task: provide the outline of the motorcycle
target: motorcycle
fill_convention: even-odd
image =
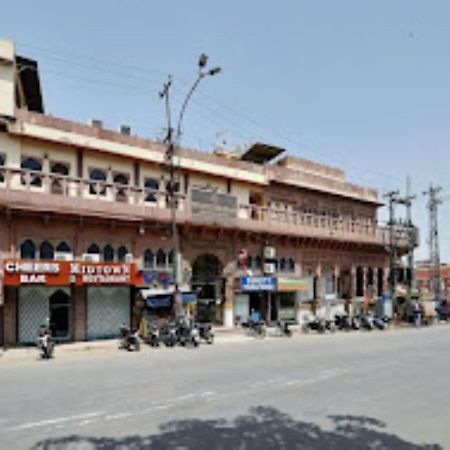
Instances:
[[[317,317],[314,318],[302,324],[302,331],[307,334],[310,330],[315,331],[316,331],[321,334],[325,333],[327,329],[327,324],[325,320],[325,319]]]
[[[133,331],[124,326],[120,328],[120,348],[125,349],[129,351],[140,351],[140,341],[139,332],[137,329]]]
[[[292,336],[292,332],[290,328],[289,329],[289,324],[288,322],[284,322],[280,320],[277,323],[278,330],[281,336],[290,337]]]
[[[200,343],[200,337],[198,327],[195,325],[186,321],[183,321],[178,324],[177,330],[178,342],[181,346],[186,346],[191,345],[194,347],[198,347]]]
[[[38,331],[38,336],[37,345],[41,352],[41,359],[49,359],[53,357],[55,343],[52,338],[51,333],[48,327],[42,325]]]
[[[387,328],[388,322],[387,318],[374,317],[373,322],[374,327],[378,329],[379,330],[384,330]]]
[[[373,320],[373,319],[370,315],[366,314],[365,314],[361,316],[361,328],[366,330],[368,331],[372,331],[374,327]]]
[[[150,330],[149,335],[147,338],[147,343],[152,347],[159,347],[161,338],[159,328],[155,325],[153,325]]]
[[[198,327],[199,335],[200,339],[204,340],[209,345],[213,344],[214,340],[214,335],[210,324],[199,324]]]
[[[160,333],[160,338],[161,342],[163,342],[166,347],[173,347],[178,343],[177,329],[175,325],[173,324],[169,324],[161,328]]]
[[[337,329],[340,330],[350,331],[352,327],[349,318],[347,314],[346,314],[339,313],[335,315],[335,324]]]
[[[351,328],[354,330],[359,330],[361,327],[361,322],[359,316],[353,316],[351,319],[350,324],[351,322]]]

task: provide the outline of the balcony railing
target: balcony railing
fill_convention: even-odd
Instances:
[[[170,222],[170,213],[166,191],[135,187],[130,185],[91,180],[50,173],[12,168],[0,167],[0,203],[10,208],[40,211],[57,211],[61,213],[104,217],[135,221],[150,220]],[[390,243],[390,228],[379,228],[375,223],[367,219],[354,220],[347,218],[297,212],[253,205],[239,205],[235,202],[228,202],[216,193],[203,204],[198,205],[202,197],[198,195],[193,198],[182,194],[178,194],[177,221],[183,223],[236,228],[252,232],[345,241],[386,246]],[[409,242],[409,233],[415,228],[396,227],[396,241],[398,246],[408,247]],[[219,198],[218,204],[210,204],[213,198]]]

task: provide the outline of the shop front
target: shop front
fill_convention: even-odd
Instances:
[[[4,263],[4,284],[10,288],[7,292],[12,292],[16,303],[16,342],[24,345],[35,343],[38,328],[42,325],[49,325],[55,338],[59,341],[68,341],[76,339],[96,339],[116,336],[120,325],[130,325],[131,294],[129,289],[132,284],[134,266],[131,264],[54,261],[37,261],[11,260]]]
[[[279,320],[291,322],[297,322],[297,312],[302,301],[312,294],[313,286],[313,282],[312,278],[299,278],[277,277],[277,291],[274,295],[274,301],[276,312],[276,317],[272,320]]]
[[[244,276],[239,279],[238,285],[235,291],[234,302],[234,308],[233,315],[235,324],[243,323],[248,321],[250,317],[258,317],[263,320],[271,320],[273,306],[272,298],[275,291],[276,293],[276,277],[272,276]]]

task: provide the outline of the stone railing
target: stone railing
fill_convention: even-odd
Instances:
[[[152,220],[170,222],[170,208],[165,191],[136,187],[129,185],[84,179],[56,174],[11,168],[0,167],[0,205],[13,209],[18,209],[123,219],[129,221]],[[213,205],[206,203],[201,208],[202,215],[195,212],[199,208],[198,198],[194,204],[189,196],[178,194],[176,219],[180,223],[188,223],[226,228],[235,228],[253,232],[363,243],[388,247],[390,240],[390,228],[379,228],[375,223],[367,219],[353,220],[341,217],[334,217],[249,205],[239,205],[235,202]],[[416,229],[396,227],[396,242],[399,247],[408,247],[410,229],[417,233]]]

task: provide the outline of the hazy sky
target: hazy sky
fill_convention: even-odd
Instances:
[[[7,2],[1,5],[0,34],[15,41],[20,54],[38,59],[46,110],[50,114],[84,122],[94,117],[103,119],[108,127],[116,128],[119,123],[129,124],[137,134],[152,137],[162,136],[164,110],[157,94],[168,73],[174,76],[173,106],[175,114],[195,74],[198,55],[206,51],[212,64],[221,64],[224,72],[214,78],[205,79],[190,105],[184,124],[183,144],[208,150],[219,144],[232,148],[258,140],[283,146],[291,153],[344,168],[352,182],[379,188],[380,195],[392,188],[405,188],[407,174],[412,175],[414,192],[420,197],[414,205],[414,218],[421,228],[422,244],[416,257],[427,257],[427,212],[422,192],[431,182],[443,186],[443,195],[450,195],[450,1],[400,0],[220,1],[105,1],[74,2],[22,0],[19,4]],[[450,260],[450,224],[447,220],[450,210],[448,201],[440,210],[442,260]]]

